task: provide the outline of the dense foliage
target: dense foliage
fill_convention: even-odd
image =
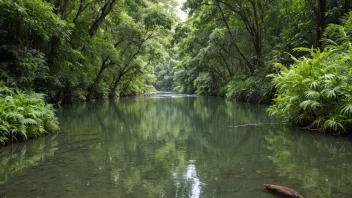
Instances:
[[[163,65],[171,59],[167,49],[171,44],[172,30],[176,21],[180,19],[175,15],[176,1],[154,0],[136,0],[132,1],[118,0],[104,0],[100,1],[90,0],[1,0],[0,5],[0,60],[1,108],[0,126],[1,142],[6,142],[26,139],[43,134],[57,129],[57,122],[51,106],[45,104],[44,99],[59,106],[63,103],[69,103],[98,98],[136,94],[156,90],[153,86],[159,77],[155,72],[159,69],[163,70]]]
[[[45,104],[44,100],[43,95],[39,94],[26,94],[19,91],[12,91],[11,89],[4,87],[6,88],[0,88],[0,144],[19,141],[30,138],[41,136],[47,133],[55,131],[59,129],[57,119],[54,113],[53,107],[51,105]]]
[[[277,89],[276,105],[272,106],[270,112],[287,122],[327,131],[347,131],[351,124],[349,118],[351,110],[349,91],[349,47],[351,39],[349,35],[350,27],[350,19],[343,26],[341,18],[347,15],[352,6],[352,2],[348,0],[226,0],[186,0],[182,8],[190,15],[185,22],[180,22],[176,14],[177,1],[173,0],[48,0],[2,0],[0,4],[0,83],[10,88],[45,94],[47,101],[57,104],[78,102],[99,98],[132,95],[157,90],[168,90],[205,95],[216,95],[247,102],[270,103]],[[273,66],[281,63],[280,69]],[[291,51],[295,48],[304,49]]]
[[[281,1],[245,0],[187,0],[183,8],[189,12],[189,17],[187,21],[176,28],[174,39],[175,48],[179,54],[179,62],[174,69],[174,90],[206,95],[218,95],[241,101],[263,103],[270,103],[275,96],[274,104],[269,110],[271,114],[290,124],[298,124],[312,130],[342,132],[348,131],[351,127],[351,78],[350,59],[351,39],[351,17],[346,20],[342,20],[352,7],[351,1],[321,0],[314,1],[308,0]]]
[[[176,2],[161,0],[157,1],[139,0],[134,1],[112,0],[97,1],[91,0],[76,0],[72,1],[64,0],[35,0],[31,1],[17,0],[5,0],[0,2],[0,79],[6,86],[39,92],[47,95],[50,101],[60,104],[118,95],[129,95],[154,90],[153,85],[157,79],[153,66],[164,64],[169,57],[167,49],[170,44],[171,29],[177,18],[174,13]]]
[[[352,31],[352,12],[346,21],[345,26],[335,25],[330,26],[326,33],[330,38],[325,39],[326,45],[323,50],[302,48],[296,49],[298,51],[307,51],[310,55],[299,59],[295,59],[295,63],[288,69],[282,65],[278,65],[281,69],[280,74],[274,75],[274,83],[276,84],[278,93],[275,99],[275,104],[271,106],[269,110],[272,115],[275,115],[287,123],[308,126],[309,129],[315,129],[325,131],[346,132],[346,129],[351,129],[352,125],[352,65],[352,43],[350,39]]]
[[[187,0],[183,8],[189,12],[189,19],[184,23],[179,25],[175,32],[175,45],[180,56],[179,63],[174,69],[174,89],[183,92],[188,92],[206,95],[218,95],[242,101],[268,103],[274,97],[275,87],[271,85],[271,79],[265,76],[278,72],[277,68],[273,67],[274,63],[278,62],[288,66],[294,62],[286,52],[291,52],[292,48],[303,47],[316,47],[320,48],[323,44],[322,39],[324,31],[329,24],[340,24],[340,18],[345,15],[352,6],[350,1],[320,0],[315,1],[307,0],[269,0],[230,0],[226,1],[218,0]],[[291,53],[298,58],[306,54],[300,51],[295,51]]]

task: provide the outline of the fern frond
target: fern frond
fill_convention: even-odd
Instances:
[[[352,115],[352,104],[348,104],[346,105],[342,108],[340,112],[342,113],[340,114],[348,115]]]
[[[35,120],[31,118],[25,118],[22,122],[23,124],[28,125],[38,125],[38,122]]]

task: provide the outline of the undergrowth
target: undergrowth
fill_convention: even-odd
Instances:
[[[7,87],[1,87],[0,90],[0,144],[3,144],[21,141],[31,138],[41,136],[59,130],[58,121],[55,115],[52,105],[44,103],[44,95],[40,94],[32,93],[24,93],[20,91],[11,89]]]

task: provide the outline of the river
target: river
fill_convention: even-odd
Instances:
[[[98,101],[64,107],[58,111],[61,132],[41,138],[0,148],[0,197],[127,197],[193,197],[241,197],[271,198],[276,196],[265,190],[263,184],[268,183],[282,185],[294,189],[307,198],[333,197],[340,198],[352,197],[352,142],[345,137],[325,136],[321,134],[291,129],[279,124],[272,118],[267,115],[266,106],[237,103],[214,97],[198,97],[165,93],[143,97],[135,97]]]

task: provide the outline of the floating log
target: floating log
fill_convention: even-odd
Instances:
[[[242,127],[253,126],[268,125],[277,125],[280,123],[257,123],[255,124],[246,124],[233,126],[229,126],[229,127],[234,128]]]
[[[266,188],[267,189],[278,194],[283,195],[288,197],[303,198],[299,193],[294,190],[291,189],[286,187],[277,185],[269,184],[264,184],[264,185]]]

